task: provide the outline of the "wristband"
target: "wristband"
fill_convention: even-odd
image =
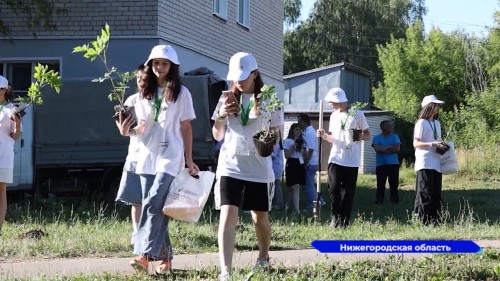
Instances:
[[[221,116],[219,113],[219,111],[217,111],[215,116],[216,118],[216,120],[214,121],[221,123],[226,123],[226,117]]]
[[[328,139],[328,134],[324,133],[326,134],[323,134],[322,138],[324,138],[322,139],[327,141]]]

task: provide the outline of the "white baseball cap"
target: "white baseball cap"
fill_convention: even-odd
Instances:
[[[0,77],[0,88],[8,88],[8,81],[5,77],[1,76]]]
[[[243,52],[239,52],[231,57],[229,64],[229,70],[227,76],[227,81],[240,81],[245,80],[249,76],[251,72],[258,69],[258,66],[255,58],[252,54]]]
[[[348,100],[345,93],[343,89],[339,88],[331,88],[325,97],[324,100],[328,102],[339,103],[349,102],[348,101]]]
[[[150,60],[160,58],[166,59],[173,63],[177,65],[180,65],[176,52],[172,46],[168,45],[156,45],[152,49],[147,61],[145,63],[146,66],[150,61]]]
[[[443,104],[446,102],[437,99],[434,95],[429,95],[424,97],[421,103],[421,106],[424,107],[431,103]]]

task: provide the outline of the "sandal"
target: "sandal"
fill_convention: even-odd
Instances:
[[[155,268],[155,273],[159,275],[165,274],[171,272],[172,272],[172,260],[170,259],[164,259],[166,260],[162,260],[162,262],[156,267]]]
[[[148,261],[147,257],[143,256],[140,256],[135,258],[130,261],[130,265],[138,272],[147,272],[148,266]]]

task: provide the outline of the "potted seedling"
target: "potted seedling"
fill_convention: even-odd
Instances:
[[[108,23],[101,31],[101,35],[98,35],[96,40],[84,45],[74,47],[73,53],[83,53],[83,56],[92,62],[98,57],[104,65],[106,71],[103,76],[92,80],[92,82],[102,83],[109,80],[111,84],[112,89],[108,96],[109,101],[117,101],[119,104],[114,106],[115,113],[112,118],[119,119],[120,113],[124,119],[131,114],[134,116],[134,123],[132,124],[132,128],[136,126],[137,122],[134,109],[124,105],[125,98],[125,91],[129,88],[128,84],[135,76],[135,72],[119,72],[116,67],[108,65],[106,53],[109,43],[110,33],[110,29]]]
[[[264,85],[261,89],[261,93],[257,96],[260,100],[260,106],[259,104],[260,113],[267,122],[267,126],[265,126],[253,136],[253,140],[258,154],[263,157],[267,157],[271,155],[275,144],[279,136],[279,131],[273,130],[270,129],[271,119],[273,113],[279,110],[283,106],[283,102],[278,99],[276,91],[274,86]]]
[[[59,73],[53,70],[48,70],[48,66],[38,63],[35,67],[35,72],[33,76],[35,81],[31,83],[26,96],[18,97],[19,103],[15,105],[12,111],[12,115],[17,115],[21,117],[25,115],[25,109],[32,104],[41,105],[43,102],[41,89],[47,86],[51,88],[58,94],[60,93],[60,89],[62,85]]]
[[[348,111],[348,115],[353,117],[355,120],[355,128],[351,129],[353,132],[353,141],[360,141],[361,133],[362,133],[362,129],[357,127],[358,126],[357,119],[356,111],[366,107],[367,103],[358,102],[354,102],[354,103],[350,105],[350,107]]]

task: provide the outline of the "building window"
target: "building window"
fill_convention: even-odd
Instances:
[[[223,19],[227,19],[227,0],[213,0],[213,14]]]
[[[250,0],[238,0],[238,23],[246,27],[250,27]]]
[[[4,62],[0,63],[0,71],[1,75],[7,78],[12,85],[14,90],[14,97],[22,96],[26,95],[33,79],[34,69],[39,62],[39,61],[33,62]],[[59,62],[49,61],[51,62],[44,61],[40,61],[41,64],[48,65],[48,69],[56,71],[60,73]]]

